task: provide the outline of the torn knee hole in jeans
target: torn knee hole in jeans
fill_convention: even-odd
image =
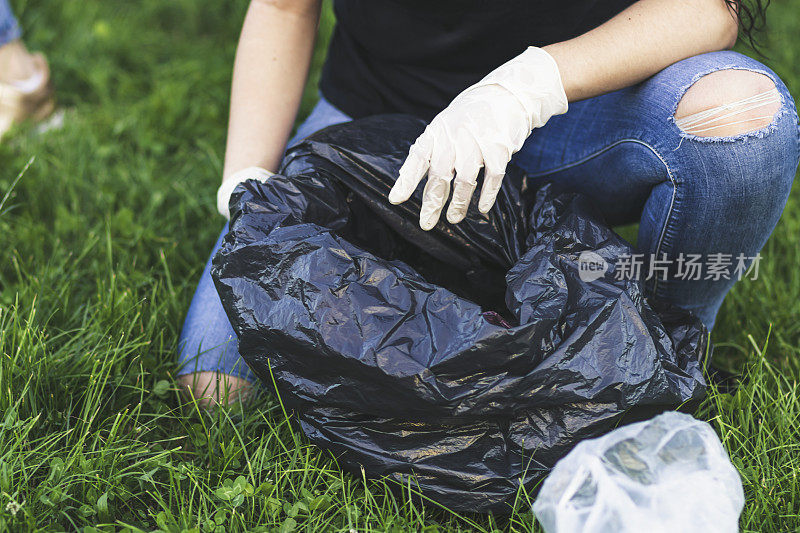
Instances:
[[[710,132],[732,126],[742,126],[742,130],[735,134],[752,133],[769,125],[774,118],[776,110],[771,113],[758,114],[754,115],[753,111],[759,111],[769,106],[780,105],[781,98],[777,87],[749,98],[718,106],[711,109],[686,116],[675,120],[676,125],[685,133],[705,137],[711,137]]]
[[[681,99],[673,119],[683,136],[700,140],[727,140],[751,136],[763,136],[774,123],[782,103],[782,96],[772,80],[763,74],[741,70],[724,70],[714,72],[701,78],[689,88]],[[708,106],[709,102],[720,101],[724,102]],[[690,108],[691,112],[686,113],[686,107]]]

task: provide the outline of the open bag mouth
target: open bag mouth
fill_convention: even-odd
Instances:
[[[270,388],[274,381],[285,405],[293,410],[304,432],[316,444],[333,452],[345,468],[403,481],[413,474],[422,493],[457,511],[507,511],[521,481],[531,489],[580,440],[601,435],[620,423],[699,401],[706,394],[701,361],[707,334],[697,318],[678,310],[654,310],[643,297],[638,280],[616,279],[610,271],[590,281],[581,280],[577,257],[588,250],[612,264],[633,249],[607,226],[587,199],[576,195],[553,195],[548,188],[520,194],[521,176],[508,175],[494,208],[486,217],[473,208],[458,226],[442,222],[428,233],[417,226],[421,187],[408,203],[393,207],[385,200],[410,145],[425,126],[419,119],[389,114],[322,129],[289,151],[278,174],[265,182],[245,181],[234,194],[230,231],[214,260],[212,274],[225,309],[237,334],[241,356]]]

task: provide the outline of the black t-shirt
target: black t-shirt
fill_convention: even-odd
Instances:
[[[385,112],[409,113],[429,120],[442,109],[460,92],[503,63],[521,53],[529,46],[543,46],[568,39],[594,28],[621,11],[636,0],[335,0],[334,9],[337,19],[320,85],[322,94],[337,107],[354,118]]]

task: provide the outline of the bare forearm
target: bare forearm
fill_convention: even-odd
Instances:
[[[279,163],[299,106],[312,55],[320,8],[320,0],[303,0],[275,1],[255,0],[249,7],[240,38],[234,67],[227,144],[223,179],[244,168],[258,166],[275,172]]]
[[[723,0],[640,0],[601,26],[576,38],[544,47],[557,62],[567,96],[570,101],[585,99],[635,84],[649,77],[675,62],[697,54],[729,48],[735,43],[737,31],[736,19]]]

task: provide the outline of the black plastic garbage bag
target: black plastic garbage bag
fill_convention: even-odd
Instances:
[[[528,190],[525,178],[511,167],[495,206],[487,217],[472,206],[467,219],[455,226],[442,222],[428,233],[417,226],[422,186],[408,203],[394,207],[385,200],[410,145],[424,128],[424,122],[390,114],[323,129],[289,151],[278,174],[264,184],[249,180],[238,188],[232,200],[231,229],[214,260],[213,274],[222,302],[239,338],[239,351],[260,379],[271,387],[273,383],[311,441],[333,453],[345,468],[412,484],[426,496],[456,511],[509,511],[521,482],[532,490],[562,456],[582,439],[599,436],[619,424],[699,401],[705,392],[701,361],[707,334],[698,320],[676,309],[656,313],[644,299],[638,282],[615,276],[615,262],[633,249],[612,231],[584,197]],[[592,281],[581,280],[581,254],[609,267]]]

